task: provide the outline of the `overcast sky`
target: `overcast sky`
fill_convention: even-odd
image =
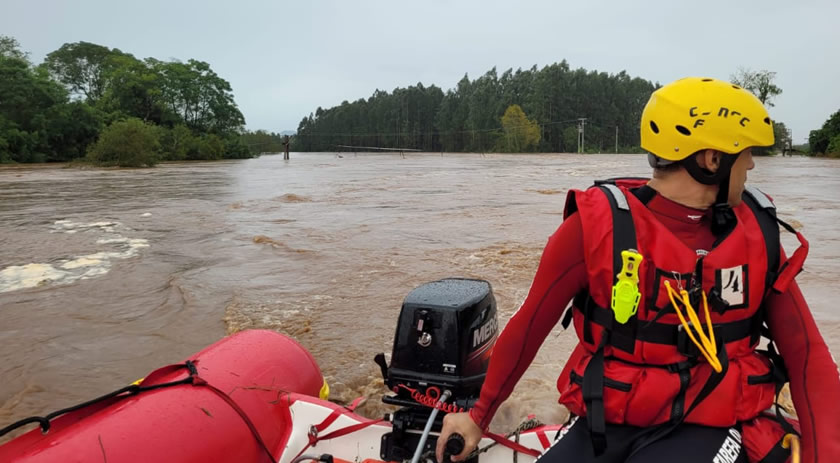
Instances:
[[[302,118],[318,108],[369,97],[375,89],[391,90],[420,82],[450,90],[466,72],[472,80],[495,66],[499,70],[540,67],[566,59],[572,67],[616,73],[622,71],[663,84],[683,76],[700,75],[726,79],[739,67],[777,71],[777,84],[784,90],[770,114],[793,130],[795,142],[802,142],[840,106],[840,0],[629,1],[625,0],[597,1],[448,1],[438,0],[392,1],[149,0],[0,0],[0,34],[15,36],[36,63],[66,42],[88,41],[115,48],[142,58],[203,60],[230,83],[249,129],[295,130]]]

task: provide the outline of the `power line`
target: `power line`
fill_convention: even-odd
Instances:
[[[408,132],[404,131],[396,132],[321,132],[299,133],[294,136],[357,136],[361,137],[370,136],[403,136],[407,134],[416,135],[445,135],[469,133],[487,133],[492,132],[503,131],[507,128],[501,127],[496,128],[470,129],[443,131],[421,132]],[[574,122],[578,122],[581,118],[555,121],[540,123],[536,123],[537,126],[542,127],[561,124],[566,124]],[[530,127],[530,124],[523,124],[518,126],[508,127],[508,129],[514,129]]]

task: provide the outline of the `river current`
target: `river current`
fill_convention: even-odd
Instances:
[[[0,167],[0,425],[78,403],[128,384],[161,365],[178,362],[225,335],[253,327],[283,332],[299,340],[317,359],[332,389],[332,399],[343,403],[361,395],[372,397],[360,412],[377,418],[385,409],[377,400],[385,390],[373,355],[390,351],[402,299],[411,289],[427,281],[453,276],[484,278],[493,285],[502,327],[525,298],[546,240],[561,223],[566,190],[587,187],[595,178],[650,175],[644,155],[583,155],[379,154],[293,153],[289,162],[276,155],[241,161],[167,164],[150,169],[82,169],[53,166]],[[840,271],[840,163],[825,158],[758,158],[748,181],[774,197],[780,217],[801,230],[812,244],[806,267],[797,279],[831,349],[840,350],[840,312],[834,304]],[[492,427],[508,431],[531,412],[547,423],[561,418],[554,381],[574,341],[573,333],[555,328],[509,401],[499,411]],[[790,252],[798,243],[783,232],[783,243]]]

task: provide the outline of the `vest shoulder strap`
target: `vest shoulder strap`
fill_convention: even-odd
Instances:
[[[748,186],[742,196],[743,200],[751,210],[756,218],[762,233],[766,247],[766,253],[768,265],[767,276],[765,282],[765,292],[771,288],[775,282],[779,272],[780,260],[780,232],[777,219],[775,206],[768,196],[755,187]]]
[[[613,238],[613,283],[617,282],[618,274],[622,272],[623,263],[621,255],[622,250],[638,249],[636,229],[627,198],[622,190],[614,184],[602,183],[596,187],[603,191],[609,201],[613,228],[612,232]],[[629,353],[633,353],[635,349],[636,332],[637,324],[634,316],[626,323],[613,323],[609,343],[614,347]],[[611,315],[613,310],[608,306]]]

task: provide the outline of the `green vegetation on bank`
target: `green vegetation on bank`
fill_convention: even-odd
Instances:
[[[257,131],[243,133],[241,137],[242,142],[248,147],[253,155],[257,155],[263,153],[278,153],[283,152],[285,148],[284,144],[289,136],[281,134],[270,132],[263,130],[255,130]]]
[[[107,166],[135,167],[154,166],[159,160],[160,145],[159,138],[154,126],[136,118],[132,118],[115,122],[103,131],[97,142],[93,144],[88,153],[88,159],[96,165]]]
[[[638,150],[639,140],[638,122],[645,103],[657,85],[644,79],[631,77],[624,72],[610,74],[580,69],[572,70],[566,60],[540,69],[535,66],[527,70],[508,70],[498,75],[495,67],[474,81],[465,75],[454,88],[445,92],[435,86],[425,87],[422,83],[406,88],[397,88],[391,93],[378,90],[367,100],[362,99],[327,109],[319,108],[300,122],[292,148],[301,151],[321,151],[334,149],[334,145],[397,147],[437,151],[524,151],[557,152],[578,150],[578,118],[586,117],[584,145],[587,151],[613,152],[617,142],[620,151]],[[503,125],[502,118],[513,105],[519,106],[525,120],[532,121],[538,130],[532,142],[519,143]]]
[[[50,162],[83,159],[101,165],[138,166],[169,160],[199,160],[246,158],[253,155],[243,138],[245,121],[234,100],[230,84],[214,72],[208,63],[190,59],[186,62],[157,60],[153,58],[139,59],[122,51],[86,42],[68,43],[48,54],[42,64],[35,66],[13,37],[0,36],[0,162]]]
[[[810,131],[809,140],[810,153],[816,155],[826,155],[832,157],[840,158],[840,109],[826,120],[821,129]]]
[[[47,55],[43,63],[35,66],[14,38],[0,35],[0,163],[85,161],[103,165],[153,165],[161,161],[248,158],[262,153],[283,152],[287,136],[265,131],[246,132],[244,117],[236,105],[230,84],[203,61],[161,61],[154,58],[137,59],[131,54],[88,42],[67,43]],[[473,81],[466,75],[450,90],[419,84],[389,92],[376,90],[370,98],[349,102],[327,109],[319,108],[301,121],[290,148],[297,151],[332,151],[337,145],[418,149],[426,151],[479,152],[640,152],[638,123],[645,103],[659,84],[620,72],[615,74],[571,68],[565,60],[542,68],[508,70],[499,75],[494,68]],[[731,79],[756,95],[768,108],[783,90],[774,84],[775,72],[740,70]],[[809,154],[840,156],[840,110],[809,137]],[[783,122],[774,121],[775,146],[754,151],[758,154],[769,154],[794,149],[789,131]],[[121,152],[120,137],[131,137]]]
[[[404,89],[398,88],[391,93],[377,90],[368,100],[362,99],[327,109],[319,108],[300,122],[293,146],[298,151],[329,151],[340,145],[408,148],[430,151],[563,152],[639,152],[639,119],[649,96],[659,85],[624,73],[610,74],[582,69],[572,70],[565,60],[539,69],[535,66],[528,70],[506,71],[499,76],[495,68],[473,81],[466,76],[451,90],[444,92],[436,86],[424,87],[421,83]],[[783,92],[774,82],[775,72],[740,70],[732,78],[770,107],[774,98]],[[754,151],[764,155],[781,151],[790,144],[789,132],[783,122],[775,121],[776,146]]]

